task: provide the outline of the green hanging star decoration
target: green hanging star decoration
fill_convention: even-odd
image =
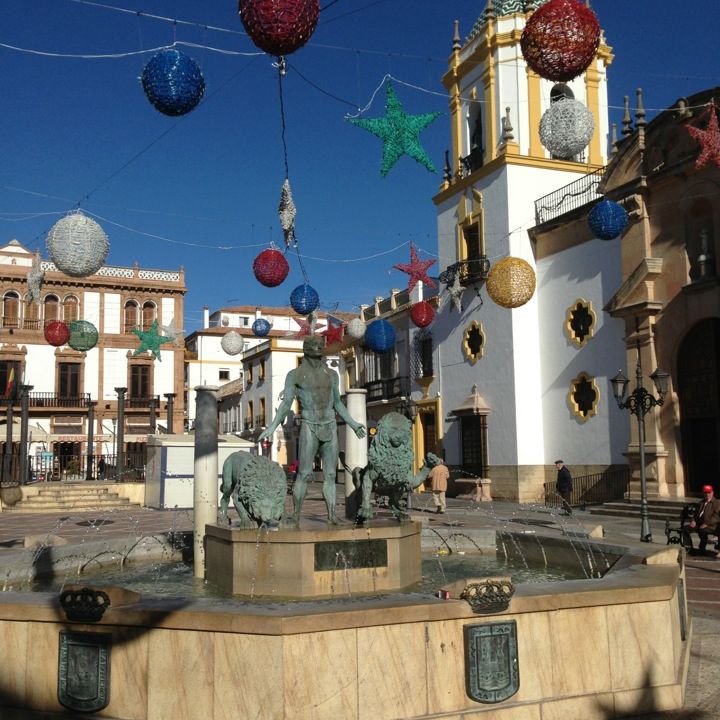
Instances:
[[[159,333],[158,323],[155,319],[149,331],[144,331],[135,327],[132,332],[137,335],[140,340],[140,345],[133,354],[134,357],[138,356],[147,350],[151,352],[157,360],[161,361],[160,345],[174,342],[175,337],[167,337]]]
[[[358,118],[348,118],[349,122],[370,132],[375,135],[383,141],[383,161],[381,169],[381,176],[385,177],[401,156],[407,155],[426,167],[430,172],[437,172],[422,146],[419,137],[420,133],[438,117],[443,113],[435,112],[418,115],[409,115],[405,113],[389,81],[386,87],[386,112],[385,117],[368,119]]]

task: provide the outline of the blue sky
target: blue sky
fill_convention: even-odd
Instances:
[[[290,277],[277,289],[262,288],[251,274],[252,258],[272,241],[281,244],[277,207],[284,174],[277,76],[270,57],[260,54],[242,29],[235,0],[3,0],[0,39],[0,144],[0,241],[15,239],[46,256],[45,235],[54,222],[77,204],[98,219],[111,240],[108,263],[186,270],[186,331],[200,327],[204,304],[213,309],[230,304],[284,305],[303,276],[294,257]],[[325,0],[318,27],[308,46],[290,56],[284,89],[289,170],[296,205],[299,248],[311,283],[319,292],[323,309],[351,311],[407,281],[391,265],[408,260],[411,239],[426,258],[436,252],[436,220],[432,198],[440,184],[444,150],[449,146],[447,100],[440,81],[450,52],[454,18],[464,38],[486,3],[467,0]],[[594,0],[593,5],[616,57],[609,71],[611,121],[620,122],[623,96],[642,86],[649,118],[680,97],[720,84],[715,34],[720,23],[720,2],[699,0],[686,6],[669,0]],[[402,158],[385,179],[380,179],[381,142],[343,119],[367,104],[387,73],[398,79],[395,89],[407,113],[444,112],[420,137],[439,174],[432,174],[409,158]],[[204,101],[183,119],[158,114],[145,98],[139,78],[152,50],[175,40],[207,47],[180,47],[201,65],[207,86]],[[385,97],[382,89],[364,117],[383,116]],[[128,56],[98,59],[57,57],[67,54]],[[185,22],[151,19],[150,14]]]

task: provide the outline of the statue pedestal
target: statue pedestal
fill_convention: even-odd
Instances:
[[[368,527],[339,526],[330,528],[323,522],[302,519],[300,527],[268,532],[264,530],[245,530],[206,524],[205,547],[206,579],[224,591],[233,595],[299,598],[345,596],[349,594],[397,591],[421,581],[421,523],[411,522],[400,524],[391,520],[372,521]]]

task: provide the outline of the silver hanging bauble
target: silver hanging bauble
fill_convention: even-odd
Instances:
[[[235,331],[230,331],[224,335],[221,341],[221,346],[225,353],[229,355],[235,355],[239,354],[244,350],[245,342],[241,335]]]
[[[367,325],[361,318],[355,318],[350,320],[346,328],[346,334],[356,339],[360,339],[364,337]]]
[[[59,270],[67,275],[75,277],[84,277],[96,273],[102,266],[107,256],[109,249],[108,237],[99,224],[78,210],[69,214],[57,222],[51,229],[47,237],[47,248],[51,259]]]
[[[581,103],[573,99],[562,98],[553,102],[541,118],[539,131],[541,143],[550,152],[553,157],[561,159],[571,159],[580,154],[588,146],[594,131],[594,119],[591,111]]]

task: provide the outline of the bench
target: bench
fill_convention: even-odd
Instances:
[[[665,533],[667,541],[667,545],[674,544],[678,544],[690,550],[693,546],[686,542],[686,535],[684,528],[694,516],[697,505],[685,504],[680,513],[679,521],[673,524],[668,518],[665,522]],[[716,549],[720,543],[720,537],[716,535],[718,528],[716,528],[716,533],[710,533],[708,536],[708,543],[716,542]]]

